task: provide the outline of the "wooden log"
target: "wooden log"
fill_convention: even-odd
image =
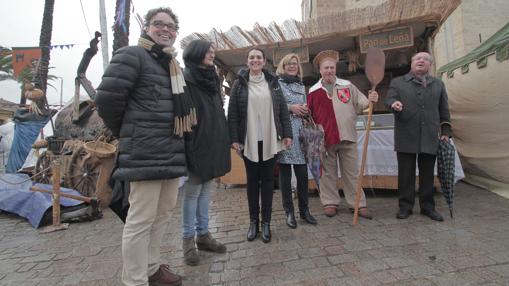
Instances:
[[[69,198],[87,203],[91,203],[96,199],[94,198],[93,198],[82,196],[75,195],[63,193],[60,192],[59,196]],[[54,195],[53,191],[43,189],[35,187],[31,187],[30,190],[33,191],[41,192],[50,194]]]

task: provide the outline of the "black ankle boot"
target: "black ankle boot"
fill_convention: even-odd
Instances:
[[[265,244],[266,243],[270,242],[271,238],[270,225],[270,223],[263,222],[262,225],[262,240]]]
[[[258,234],[259,230],[259,224],[258,220],[251,220],[249,228],[247,234],[247,239],[248,241],[252,241],[255,240]]]
[[[294,212],[288,212],[286,216],[286,223],[290,228],[295,229],[297,227],[297,223],[295,217]]]
[[[308,223],[314,225],[318,224],[317,223],[316,219],[310,214],[309,210],[304,211],[306,212],[301,212],[300,216],[302,220],[304,220]]]

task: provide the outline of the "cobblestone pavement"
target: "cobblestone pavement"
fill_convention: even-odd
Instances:
[[[439,223],[417,214],[406,220],[397,220],[395,216],[397,205],[395,191],[376,192],[376,197],[368,196],[368,203],[375,217],[372,221],[361,219],[358,226],[351,226],[352,216],[343,204],[338,217],[330,218],[323,215],[318,197],[310,197],[311,210],[319,222],[316,227],[300,222],[297,229],[290,229],[285,225],[280,193],[275,193],[272,227],[273,241],[266,245],[259,239],[253,242],[246,242],[245,235],[248,225],[247,205],[244,188],[219,189],[211,196],[210,231],[221,241],[227,244],[228,253],[218,255],[200,251],[200,266],[191,267],[184,264],[180,236],[180,203],[175,211],[163,244],[163,260],[168,262],[175,271],[184,276],[184,285],[509,285],[509,200],[489,192],[460,182],[456,188],[456,213],[453,221],[448,217],[446,204],[439,193],[436,197],[438,210],[446,216],[446,222]],[[71,224],[68,230],[44,234],[33,228],[23,219],[6,213],[0,213],[0,285],[120,285],[121,263],[121,234],[123,225],[109,209],[102,219],[87,223]]]

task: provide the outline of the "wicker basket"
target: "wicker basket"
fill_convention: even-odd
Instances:
[[[114,145],[100,141],[89,141],[84,144],[84,147],[87,152],[99,158],[107,158],[111,156],[116,152],[116,148]]]

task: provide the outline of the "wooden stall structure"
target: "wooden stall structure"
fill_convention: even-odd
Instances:
[[[388,113],[383,104],[391,78],[405,74],[410,70],[410,58],[416,51],[431,51],[433,46],[432,38],[436,30],[461,2],[460,0],[388,0],[378,2],[370,6],[353,5],[354,9],[347,9],[345,5],[334,8],[323,9],[323,13],[306,17],[303,22],[291,19],[279,25],[272,21],[267,28],[255,23],[253,30],[243,30],[237,26],[232,26],[228,31],[224,32],[213,29],[208,33],[193,33],[183,38],[180,45],[183,49],[194,39],[204,39],[215,43],[215,63],[222,78],[227,82],[223,85],[226,96],[236,77],[236,73],[245,66],[247,50],[255,46],[264,50],[267,57],[266,68],[275,70],[281,57],[290,52],[298,53],[303,61],[304,84],[308,88],[319,80],[319,70],[312,65],[312,59],[321,51],[328,49],[337,50],[340,54],[340,59],[337,65],[337,73],[341,78],[349,80],[367,95],[370,85],[364,73],[365,51],[372,46],[384,50],[386,57],[385,77],[377,88],[381,100],[374,106],[374,114]],[[227,184],[240,184],[245,183],[244,167],[242,161],[236,154],[232,154],[232,172],[223,177],[221,181]],[[394,189],[397,185],[393,177],[375,176],[365,178],[368,186]],[[304,4],[327,6],[326,0],[302,1],[303,13],[310,8]]]

